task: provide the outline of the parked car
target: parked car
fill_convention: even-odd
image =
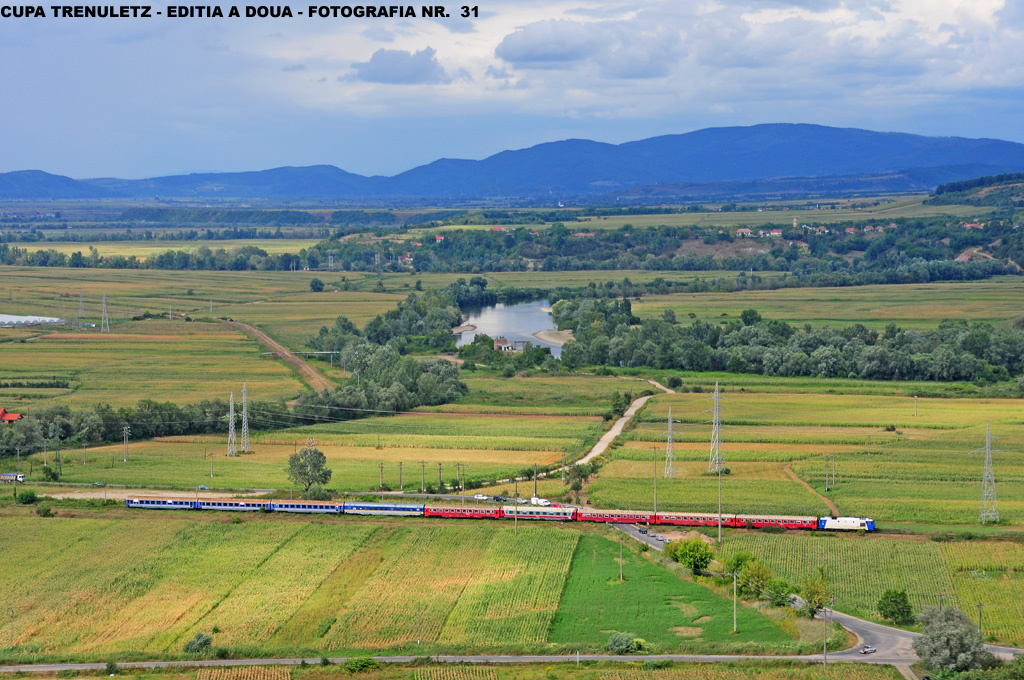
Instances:
[[[101,482],[94,482],[93,485],[95,487],[104,487],[105,485],[105,483]]]
[[[492,499],[496,502],[504,502],[508,500],[507,498],[501,495],[494,495]]]
[[[478,493],[474,495],[474,499],[476,500],[483,501],[489,500],[489,496],[479,493]]]
[[[515,500],[516,503],[522,505],[529,504],[528,500],[524,498],[518,498],[518,496]]]
[[[198,488],[198,490],[209,490],[210,487],[206,485],[199,485]]]
[[[638,529],[639,533],[644,535],[648,534],[648,529],[645,527],[638,527]]]
[[[874,646],[866,645],[861,648],[860,653],[865,654],[875,653],[877,651]]]

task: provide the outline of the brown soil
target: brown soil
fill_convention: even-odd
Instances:
[[[787,464],[784,467],[786,473],[795,481],[799,483],[816,496],[830,508],[834,516],[839,516],[839,510],[832,500],[824,496],[799,477],[792,469],[791,465]]]
[[[303,381],[311,388],[318,393],[333,388],[332,383],[321,373],[310,365],[303,359],[290,351],[273,339],[263,331],[251,325],[235,321],[220,320],[225,324],[241,331],[251,338],[256,340],[270,351],[275,353],[281,359],[298,373]]]

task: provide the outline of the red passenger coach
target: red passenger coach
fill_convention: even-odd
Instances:
[[[653,513],[640,511],[618,510],[601,510],[589,508],[580,508],[577,512],[577,520],[589,522],[622,523],[650,523],[653,518]]]
[[[662,525],[701,526],[718,526],[719,522],[719,515],[715,514],[681,513],[657,513],[655,524]],[[724,514],[721,517],[721,525],[724,527],[731,527],[736,526],[735,522],[736,516]]]
[[[752,515],[736,515],[734,526],[740,528],[752,528],[779,527],[785,529],[817,529],[817,517],[805,516],[774,516]]]
[[[424,516],[429,517],[457,518],[476,519],[498,519],[500,516],[500,506],[495,506],[491,507],[485,506],[471,506],[467,507],[459,506],[426,506],[424,509]]]

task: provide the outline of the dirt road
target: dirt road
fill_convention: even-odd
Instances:
[[[309,387],[318,393],[332,388],[333,384],[320,372],[303,359],[280,344],[260,329],[245,323],[218,319],[220,322],[235,328],[261,344],[269,351],[276,353],[278,357],[295,370]]]
[[[839,512],[837,507],[832,500],[818,492],[808,483],[797,475],[792,469],[791,465],[788,464],[784,466],[785,472],[795,481],[799,483],[816,496],[831,509],[833,516],[839,516]]]

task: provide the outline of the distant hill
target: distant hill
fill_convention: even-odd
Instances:
[[[111,193],[103,188],[67,177],[36,170],[27,170],[4,173],[0,173],[0,200],[86,199],[114,197]]]
[[[331,166],[285,167],[256,172],[195,174],[135,180],[109,179],[73,180],[37,173],[53,180],[22,186],[18,197],[2,194],[7,175],[0,175],[0,197],[84,198],[82,185],[93,188],[98,195],[140,198],[200,198],[291,200],[447,200],[501,198],[536,200],[631,197],[756,196],[773,194],[854,193],[930,190],[937,185],[978,176],[1024,171],[1024,145],[1000,140],[933,137],[801,124],[769,124],[746,127],[709,128],[685,134],[662,136],[616,145],[576,139],[541,144],[525,149],[505,151],[481,160],[442,159],[390,177],[363,177]]]

